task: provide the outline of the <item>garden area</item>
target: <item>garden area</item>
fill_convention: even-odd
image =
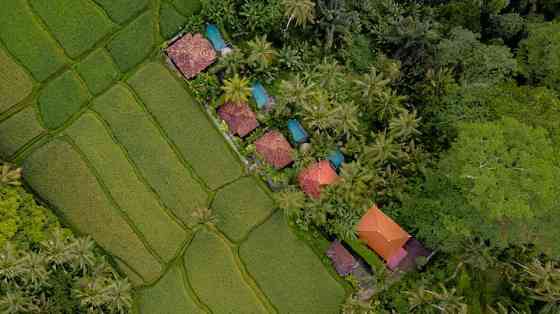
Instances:
[[[344,0],[4,0],[0,15],[0,305],[1,313],[365,313],[560,313],[560,28],[560,2],[553,0],[348,1]]]

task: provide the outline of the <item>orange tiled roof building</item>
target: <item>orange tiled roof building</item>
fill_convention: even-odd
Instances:
[[[393,260],[398,259],[397,264],[406,254],[403,248],[411,237],[411,235],[409,234],[390,218],[383,213],[377,206],[373,206],[362,218],[357,227],[358,234],[360,239],[366,242],[368,246],[372,249],[379,255],[390,265]]]

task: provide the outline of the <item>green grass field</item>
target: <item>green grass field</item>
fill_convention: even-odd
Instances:
[[[120,271],[128,275],[135,288],[136,312],[149,314],[200,313],[338,313],[345,291],[326,269],[320,259],[306,243],[298,239],[279,214],[274,214],[275,205],[265,188],[252,177],[245,176],[243,166],[199,104],[193,100],[181,78],[167,68],[160,49],[165,38],[169,38],[199,5],[197,1],[143,0],[63,0],[43,1],[5,0],[0,12],[0,155],[22,164],[27,184],[77,233],[91,235],[114,260]],[[193,209],[210,206],[217,219],[215,227],[193,228]]]

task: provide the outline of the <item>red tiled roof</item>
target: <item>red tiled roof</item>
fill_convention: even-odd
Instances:
[[[266,161],[277,169],[283,168],[293,162],[293,156],[294,152],[290,144],[286,139],[280,132],[276,131],[269,131],[255,142],[256,150]]]
[[[331,260],[334,266],[337,271],[341,276],[345,276],[349,274],[358,267],[358,262],[350,252],[343,246],[339,240],[334,240],[330,246],[326,254]]]
[[[218,116],[226,122],[233,134],[236,134],[242,137],[245,136],[258,127],[258,122],[255,114],[251,109],[246,103],[239,103],[237,104],[228,102],[221,106],[218,110]]]
[[[205,69],[214,62],[216,58],[216,54],[210,42],[198,33],[193,36],[190,32],[171,44],[166,51],[168,55],[176,66],[188,80]]]
[[[331,184],[335,182],[338,177],[335,171],[332,167],[329,161],[324,160],[314,164],[310,166],[299,174],[298,179],[300,187],[306,194],[313,198],[320,198],[320,191],[323,186]]]

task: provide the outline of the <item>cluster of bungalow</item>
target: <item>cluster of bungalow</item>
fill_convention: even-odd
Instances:
[[[361,242],[373,250],[382,258],[389,269],[406,271],[415,268],[418,256],[427,257],[432,253],[374,205],[362,218],[358,225],[357,230]],[[207,24],[205,36],[199,33],[193,35],[189,33],[178,36],[168,46],[165,51],[170,61],[186,79],[191,79],[212,64],[219,56],[223,56],[231,51],[224,41],[218,28],[212,24]],[[292,145],[297,146],[308,142],[309,136],[297,119],[290,119],[286,126],[290,135],[290,142],[279,130],[270,130],[254,142],[257,152],[266,163],[279,170],[293,163],[294,149]],[[318,161],[302,171],[298,176],[298,181],[302,190],[311,198],[320,198],[321,188],[336,182],[338,177],[337,171],[346,157],[337,149],[326,160]],[[255,113],[247,103],[236,103],[226,102],[218,108],[217,114],[228,126],[232,134],[244,138],[259,126]],[[339,274],[348,275],[358,267],[358,261],[343,242],[335,240],[327,252]],[[252,96],[259,110],[266,110],[274,105],[274,100],[259,81],[252,83]]]

